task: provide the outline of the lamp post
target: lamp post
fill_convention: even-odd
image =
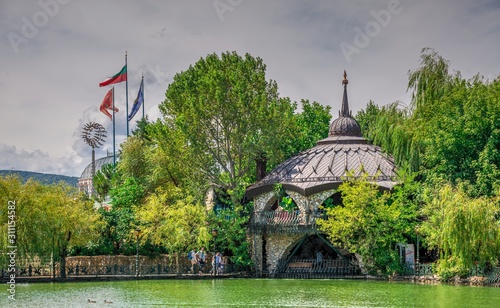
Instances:
[[[141,232],[142,231],[138,228],[137,227],[134,231],[134,233],[136,237],[136,258],[135,263],[136,270],[135,277],[138,277],[139,275],[139,239]]]
[[[55,240],[54,236],[55,232],[55,229],[53,229],[52,236],[52,247],[51,258],[52,274],[52,278],[55,279],[55,263],[54,256]]]
[[[218,236],[218,230],[214,228],[214,229],[211,230],[211,232],[214,242],[214,252],[213,250],[214,266],[213,270],[214,272],[214,276],[216,276],[217,270],[217,266],[216,249],[216,239]]]

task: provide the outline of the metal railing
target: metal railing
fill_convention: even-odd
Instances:
[[[404,269],[404,275],[408,275],[414,276],[412,275],[421,276],[428,276],[433,275],[433,263],[418,263],[420,264],[412,265],[406,265]]]
[[[213,275],[213,269],[211,264],[205,264],[202,269],[197,264],[191,272],[191,265],[185,262],[178,264],[166,264],[162,263],[152,264],[139,264],[138,271],[135,264],[136,263],[124,264],[111,263],[102,263],[99,265],[93,265],[67,264],[65,268],[66,277],[98,277],[121,276],[156,276],[199,275],[200,270],[205,275]],[[49,263],[34,265],[29,264],[16,267],[15,277],[49,278],[56,277],[61,277],[60,266],[58,262],[53,266]],[[230,263],[224,263],[217,271],[216,275],[245,275],[249,272],[249,268],[235,265]],[[12,272],[8,272],[6,268],[2,268],[0,274],[2,279],[8,279]]]
[[[325,216],[323,211],[310,212],[290,211],[292,212],[284,211],[257,211],[253,213],[250,223],[250,231],[257,234],[262,232],[271,233],[307,233],[316,230],[316,220],[319,218],[324,218]]]
[[[500,267],[493,267],[491,271],[487,277],[485,281],[486,284],[496,286],[500,286]]]
[[[347,260],[341,259],[325,259],[319,262],[314,259],[293,259],[288,262],[282,261],[278,264],[277,269],[272,275],[277,278],[337,278],[358,275],[360,274],[360,270]]]

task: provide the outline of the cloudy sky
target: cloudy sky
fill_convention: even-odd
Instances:
[[[56,0],[10,1],[0,0],[0,169],[14,169],[79,176],[91,158],[91,149],[81,141],[80,132],[83,124],[92,121],[100,123],[109,131],[106,144],[95,153],[98,158],[112,150],[111,121],[97,109],[109,88],[99,88],[98,83],[119,71],[125,63],[125,52],[128,52],[129,106],[136,96],[142,73],[145,77],[146,114],[153,119],[159,116],[157,105],[163,100],[165,91],[173,76],[209,53],[231,51],[261,57],[267,66],[267,78],[278,82],[280,95],[296,101],[307,99],[331,106],[333,115],[337,116],[342,94],[341,80],[344,68],[348,72],[350,109],[355,113],[365,107],[370,99],[380,106],[399,100],[407,104],[411,95],[406,92],[408,71],[418,67],[421,48],[431,47],[451,63],[451,68],[468,78],[478,73],[490,79],[500,75],[500,0],[414,0],[344,0],[272,0],[153,0],[143,1],[121,0]],[[125,134],[125,82],[115,85],[117,113],[117,149]]]

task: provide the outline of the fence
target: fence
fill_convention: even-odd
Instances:
[[[348,260],[340,259],[325,259],[319,262],[313,259],[293,259],[289,262],[283,261],[278,265],[277,270],[274,276],[278,278],[339,278],[348,276],[352,276],[360,274],[359,269],[352,264]]]
[[[496,286],[500,287],[500,267],[493,267],[491,271],[487,277],[485,281],[485,284]]]
[[[196,264],[191,272],[191,262],[184,256],[177,258],[166,255],[161,255],[155,258],[151,258],[143,256],[119,256],[85,256],[67,257],[65,269],[66,277],[95,277],[118,276],[143,276],[166,275],[177,275],[198,274],[200,270],[204,274],[213,274],[212,266],[209,262],[201,268]],[[44,260],[37,259],[33,260],[20,260],[16,264],[16,277],[44,277],[48,278],[61,276],[60,267],[60,263],[52,264],[51,260]],[[227,257],[224,257],[222,266],[216,274],[221,275],[243,273],[248,269],[229,263]],[[2,278],[8,278],[11,272],[7,272],[7,268],[2,267]],[[207,254],[207,260],[212,260],[211,256]]]
[[[322,212],[318,211],[314,213],[305,213],[298,211],[257,211],[253,213],[250,224],[250,231],[254,233],[307,233],[316,230],[316,219],[324,216]]]

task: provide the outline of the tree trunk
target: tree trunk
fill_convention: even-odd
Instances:
[[[65,279],[66,277],[66,262],[65,258],[67,251],[66,253],[66,249],[62,249],[60,255],[60,278]]]
[[[60,250],[60,259],[61,257],[60,264],[60,277],[64,279],[66,278],[66,261],[65,259],[67,255],[67,249],[69,242],[71,238],[71,231],[69,231],[68,234],[66,241],[62,243],[62,246]]]

